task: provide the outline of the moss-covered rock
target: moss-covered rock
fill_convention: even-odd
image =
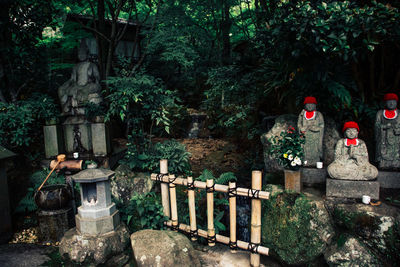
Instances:
[[[333,236],[334,232],[329,215],[325,208],[322,200],[310,200],[302,194],[283,192],[271,198],[271,201],[266,201],[263,209],[264,212],[262,226],[262,243],[271,249],[271,254],[277,257],[283,262],[287,264],[302,264],[311,262],[323,253],[326,248],[330,243]]]

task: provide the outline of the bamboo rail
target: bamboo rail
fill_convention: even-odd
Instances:
[[[262,175],[261,171],[252,171],[252,185],[251,189],[243,188],[237,188],[235,182],[231,182],[227,185],[215,184],[213,179],[209,179],[205,182],[199,181],[193,181],[193,177],[182,178],[168,173],[168,165],[167,160],[160,160],[160,174],[151,174],[151,179],[157,181],[161,182],[162,205],[164,209],[164,214],[170,219],[164,224],[176,231],[180,230],[190,234],[191,241],[196,241],[198,236],[208,239],[208,246],[214,246],[217,241],[229,246],[233,254],[237,248],[250,251],[250,265],[254,267],[260,266],[260,254],[269,255],[269,248],[261,246],[261,199],[268,200],[271,193],[261,190],[262,184]],[[250,242],[246,242],[237,240],[236,233],[236,196],[242,196],[251,198],[251,231]],[[214,221],[214,192],[228,193],[229,201],[230,223],[230,237],[215,234]],[[194,188],[205,189],[207,193],[207,230],[197,229],[196,218],[195,195]],[[178,218],[176,192],[176,185],[187,186],[188,192],[188,201],[190,225],[178,224]]]

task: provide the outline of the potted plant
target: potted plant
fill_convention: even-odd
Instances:
[[[290,126],[289,125],[288,129],[281,132],[280,136],[276,136],[269,139],[270,144],[269,149],[269,153],[273,158],[277,160],[280,165],[284,168],[285,180],[285,189],[300,192],[302,188],[301,177],[300,172],[300,168],[305,162],[302,161],[303,157],[303,146],[302,146],[305,142],[305,137],[303,133],[299,133],[294,127]]]

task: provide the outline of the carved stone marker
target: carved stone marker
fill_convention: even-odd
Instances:
[[[326,195],[330,197],[359,198],[363,195],[368,195],[374,199],[379,199],[379,182],[368,180],[373,180],[378,176],[378,171],[375,166],[371,165],[369,161],[367,148],[364,141],[358,139],[359,125],[354,122],[346,122],[344,125],[343,130],[345,138],[342,139],[337,142],[335,150],[335,160],[327,168],[329,176],[334,179],[327,179],[326,188]]]
[[[391,170],[398,170],[400,167],[400,118],[398,115],[398,111],[397,107],[398,97],[396,94],[390,93],[384,96],[385,105],[385,109],[377,112],[375,123],[375,129],[376,151],[376,160],[380,169]]]
[[[316,110],[316,106],[317,102],[315,98],[310,96],[305,98],[304,103],[304,108],[299,115],[297,125],[299,132],[305,132],[305,144],[303,145],[304,153],[304,161],[308,161],[304,166],[316,166],[316,162],[322,161],[323,155],[323,147],[324,125],[324,119],[322,114]]]

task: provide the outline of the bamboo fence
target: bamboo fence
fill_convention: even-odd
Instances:
[[[160,174],[151,174],[151,179],[157,181],[161,182],[161,191],[164,214],[169,220],[165,224],[173,230],[176,231],[180,230],[189,234],[192,241],[196,241],[198,236],[206,238],[209,246],[214,246],[216,242],[229,245],[232,253],[236,252],[237,248],[250,251],[250,265],[256,267],[260,266],[260,254],[265,255],[269,254],[269,248],[261,246],[261,200],[269,199],[270,193],[261,190],[262,182],[262,175],[261,171],[252,171],[252,189],[242,188],[237,188],[235,182],[230,182],[228,186],[214,183],[213,179],[209,179],[205,182],[199,181],[193,181],[193,177],[182,178],[168,173],[168,164],[167,160],[160,160]],[[236,196],[242,196],[251,198],[251,231],[250,242],[239,241],[236,237]],[[229,198],[230,224],[230,237],[215,234],[214,221],[214,192],[218,192],[227,193]],[[207,193],[207,230],[198,229],[196,223],[195,188],[201,189],[205,189]],[[190,225],[183,224],[179,224],[178,219],[176,191],[176,185],[187,186]]]

